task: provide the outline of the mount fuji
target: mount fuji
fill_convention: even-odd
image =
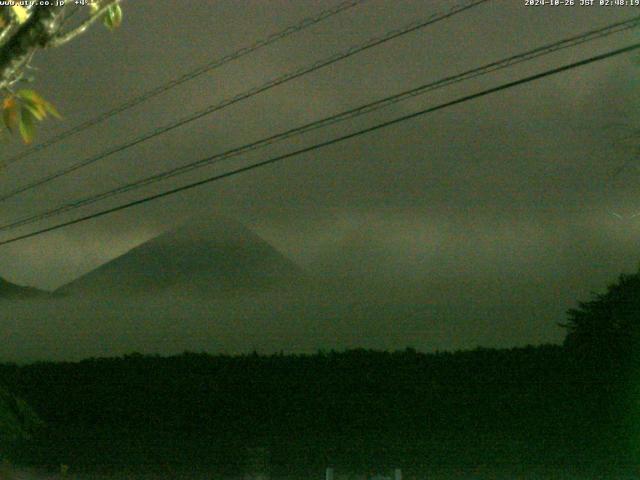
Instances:
[[[58,289],[55,293],[67,296],[88,295],[149,295],[167,293],[195,294],[210,296],[292,287],[298,286],[306,281],[306,275],[300,268],[250,229],[231,219],[219,217],[199,217],[141,244]]]

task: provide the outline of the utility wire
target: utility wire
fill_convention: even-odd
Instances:
[[[8,239],[0,242],[0,246],[12,243],[89,220],[188,190],[278,162],[289,158],[332,145],[400,123],[433,112],[537,80],[589,64],[640,49],[640,42],[632,45],[595,56],[513,81],[447,102],[371,126],[367,128],[285,154],[278,156],[182,186],[149,196],[72,220]]]
[[[413,22],[401,29],[388,32],[382,36],[373,38],[361,44],[296,71],[289,73],[216,104],[207,107],[195,113],[164,126],[158,128],[137,138],[88,158],[0,196],[0,202],[69,174],[103,159],[113,154],[118,153],[210,114],[285,83],[308,74],[357,54],[361,52],[445,19],[489,1],[490,0],[472,0],[457,5],[442,13],[433,14],[425,20]]]
[[[640,16],[626,21],[616,23],[505,58],[465,72],[428,83],[404,92],[303,125],[224,152],[126,184],[107,191],[69,202],[46,211],[16,219],[6,224],[0,224],[0,231],[8,230],[49,218],[136,189],[235,157],[242,154],[259,149],[298,135],[382,109],[399,102],[425,93],[518,64],[568,48],[638,26],[640,22]]]
[[[224,56],[215,59],[180,76],[130,99],[114,108],[56,135],[1,162],[4,166],[12,164],[26,157],[43,150],[67,138],[99,124],[116,115],[134,107],[171,89],[251,53],[296,33],[304,30],[342,12],[352,8],[367,0],[350,0],[339,4],[334,8],[325,10],[313,16],[307,17],[296,24],[287,27],[264,38]],[[75,8],[65,21],[79,9]]]

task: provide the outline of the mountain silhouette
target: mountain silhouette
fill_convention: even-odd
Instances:
[[[238,222],[227,218],[216,217],[191,220],[134,248],[60,288],[55,292],[66,296],[84,294],[118,294],[123,295],[152,294],[168,290],[190,294],[204,294],[208,296],[223,293],[248,291],[259,291],[271,288],[294,286],[304,281],[305,275],[301,269],[255,233]]]
[[[20,300],[46,296],[48,293],[33,287],[23,286],[12,283],[0,277],[0,300],[5,299]]]

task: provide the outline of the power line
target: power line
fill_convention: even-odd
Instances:
[[[635,27],[640,23],[640,16],[626,21],[616,23],[524,52],[433,82],[342,112],[226,151],[221,153],[126,184],[104,192],[66,203],[49,210],[17,219],[0,226],[0,232],[33,223],[130,191],[200,168],[267,146],[298,135],[378,110],[407,99],[441,88],[502,69],[574,46]]]
[[[28,156],[45,149],[67,138],[103,122],[116,115],[134,107],[171,89],[231,62],[254,52],[289,36],[304,30],[342,12],[352,8],[367,0],[350,0],[339,4],[333,8],[322,11],[315,15],[303,19],[295,25],[291,25],[280,31],[271,34],[265,38],[226,55],[215,59],[182,75],[143,93],[103,113],[17,154],[0,163],[10,165]],[[75,9],[71,16],[79,9]]]
[[[388,32],[382,36],[373,38],[363,43],[296,71],[289,73],[216,104],[209,106],[195,113],[145,134],[135,139],[88,158],[0,196],[0,202],[83,168],[116,153],[118,153],[210,114],[285,83],[303,76],[399,37],[408,34],[489,1],[490,0],[471,0],[452,7],[444,13],[437,13],[432,15],[425,20],[414,22],[400,29]]]
[[[367,128],[285,154],[198,181],[179,187],[146,197],[75,219],[6,240],[0,242],[0,246],[12,243],[99,217],[168,196],[229,177],[233,176],[287,159],[299,155],[385,128],[433,112],[498,92],[595,62],[640,49],[640,42],[632,45],[549,70],[472,94],[444,103],[390,120]]]

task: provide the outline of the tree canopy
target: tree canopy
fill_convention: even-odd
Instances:
[[[2,102],[2,120],[7,130],[11,133],[18,131],[26,144],[33,140],[36,122],[44,120],[48,115],[59,117],[57,110],[38,93],[30,89],[18,88],[21,84],[32,80],[30,64],[38,50],[59,47],[73,40],[86,31],[100,19],[108,29],[115,29],[122,22],[121,0],[95,0],[84,2],[48,2],[44,6],[31,1],[24,6],[18,3],[0,8],[0,89],[4,98]],[[83,15],[75,16],[81,10]]]
[[[638,350],[639,341],[640,307],[640,270],[636,273],[620,275],[617,282],[609,285],[606,292],[602,294],[592,294],[592,299],[585,302],[579,302],[578,307],[568,311],[568,322],[561,325],[568,330],[564,343],[566,347],[575,352],[589,356],[612,360],[627,358]]]

